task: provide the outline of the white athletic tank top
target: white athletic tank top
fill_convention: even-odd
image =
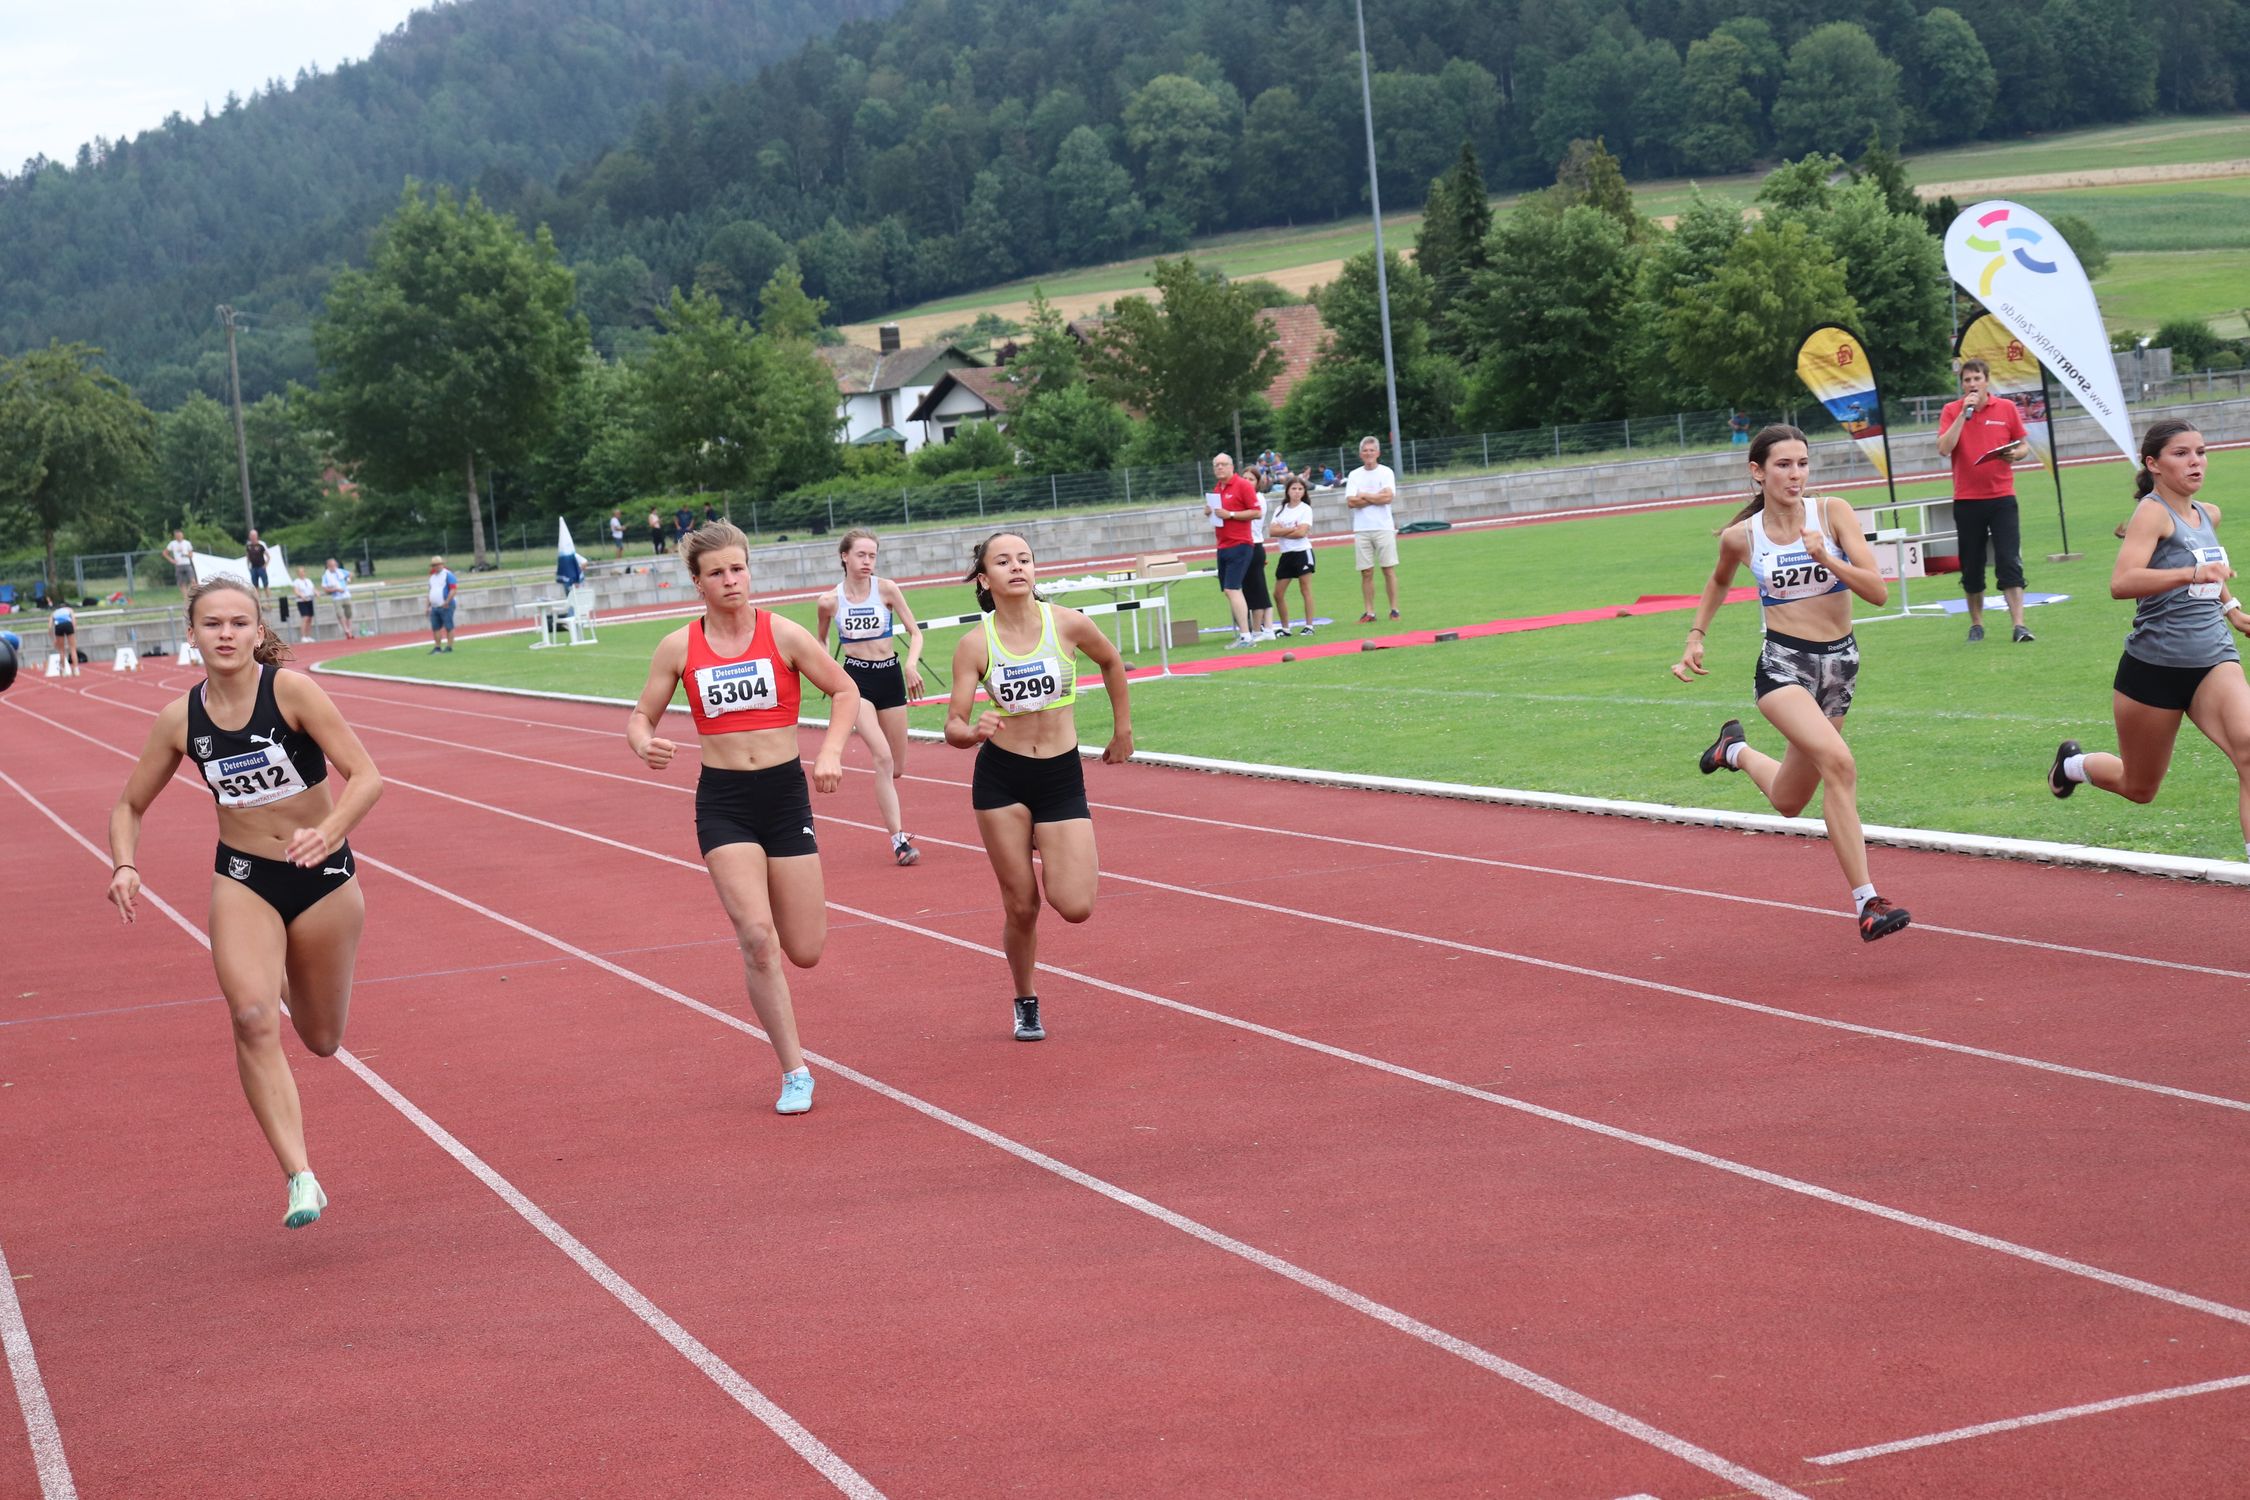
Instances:
[[[895,630],[892,612],[882,597],[879,579],[871,578],[867,598],[855,602],[847,596],[844,583],[838,586],[836,623],[839,639],[845,643],[869,643],[890,638]]]
[[[1757,582],[1761,607],[1805,600],[1845,590],[1848,586],[1825,566],[1815,562],[1798,538],[1785,543],[1774,542],[1768,534],[1764,511],[1749,517],[1748,526],[1751,546],[1749,566]],[[1843,550],[1828,530],[1825,499],[1808,495],[1803,501],[1807,517],[1814,519],[1834,556]]]

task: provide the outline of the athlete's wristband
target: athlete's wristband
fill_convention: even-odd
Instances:
[[[1703,636],[1707,635],[1707,630],[1702,627],[1690,627],[1688,633],[1691,636]]]
[[[132,869],[138,874],[137,867],[130,863],[125,863],[113,866],[113,875],[123,870]]]

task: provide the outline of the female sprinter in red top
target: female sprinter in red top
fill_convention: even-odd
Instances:
[[[1749,467],[1758,492],[1721,532],[1718,561],[1698,604],[1681,658],[1670,670],[1683,683],[1703,674],[1704,637],[1738,570],[1747,563],[1757,583],[1766,632],[1754,679],[1757,706],[1788,743],[1779,762],[1749,747],[1740,720],[1729,720],[1697,763],[1705,775],[1722,768],[1744,771],[1784,817],[1802,812],[1817,786],[1823,789],[1823,819],[1852,894],[1863,940],[1871,942],[1909,925],[1910,913],[1878,895],[1869,870],[1857,806],[1855,759],[1839,730],[1854,695],[1859,662],[1849,601],[1854,594],[1877,606],[1887,601],[1887,588],[1851,507],[1843,500],[1805,495],[1811,462],[1805,435],[1793,426],[1776,424],[1761,431],[1750,444]]]
[[[838,587],[819,596],[817,637],[825,643],[832,619],[837,627],[843,664],[861,695],[854,731],[867,746],[873,759],[876,795],[897,865],[911,866],[921,857],[904,829],[896,781],[903,776],[908,744],[908,703],[924,690],[918,662],[924,646],[922,633],[898,585],[875,574],[879,542],[871,531],[853,528],[840,539],[839,552],[844,577]],[[903,664],[896,651],[895,637],[903,631],[909,645]]]
[[[1066,922],[1081,923],[1092,914],[1098,886],[1098,862],[1075,725],[1076,651],[1099,667],[1112,710],[1113,734],[1101,756],[1105,764],[1123,764],[1133,753],[1129,697],[1122,660],[1113,644],[1081,612],[1051,605],[1035,595],[1035,562],[1027,540],[1002,532],[977,545],[966,581],[975,584],[984,622],[958,645],[945,731],[949,745],[979,748],[972,779],[972,807],[1002,894],[1005,912],[1004,947],[1015,988],[1015,1038],[1033,1042],[1045,1036],[1035,989],[1040,893]],[[971,723],[974,696],[981,682],[992,705]]]
[[[813,1082],[799,1045],[782,957],[806,970],[818,963],[827,936],[824,890],[797,735],[801,676],[831,697],[832,715],[811,779],[823,793],[835,791],[841,779],[840,755],[856,717],[859,695],[846,674],[800,625],[751,604],[746,536],[722,520],[694,529],[683,542],[683,557],[706,612],[659,642],[644,690],[626,722],[629,746],[652,770],[667,768],[679,747],[657,733],[660,716],[683,682],[701,743],[701,769],[695,793],[698,844],[744,955],[747,993],[785,1073],[776,1112],[801,1115],[812,1107]]]
[[[287,647],[265,623],[258,597],[239,579],[221,576],[194,589],[187,602],[188,636],[204,658],[205,681],[163,708],[110,819],[113,876],[106,895],[132,923],[142,879],[134,863],[144,815],[185,757],[193,761],[218,803],[218,836],[208,929],[214,966],[231,1014],[239,1076],[251,1109],[289,1181],[285,1228],[305,1227],[318,1219],[328,1200],[309,1166],[299,1095],[281,1045],[279,1011],[284,1004],[301,1042],[317,1056],[332,1056],[342,1045],[365,909],[347,839],[382,793],[375,766],[324,690],[311,677],[279,668]],[[346,779],[340,798],[327,780],[330,760]]]

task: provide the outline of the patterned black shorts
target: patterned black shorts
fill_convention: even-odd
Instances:
[[[1760,699],[1782,687],[1801,687],[1811,694],[1826,718],[1842,718],[1851,707],[1860,660],[1855,637],[1848,635],[1835,641],[1813,642],[1770,631],[1766,634],[1755,673],[1755,696]]]

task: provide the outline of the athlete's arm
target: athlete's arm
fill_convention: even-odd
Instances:
[[[688,628],[684,627],[665,636],[656,649],[642,694],[629,714],[625,733],[631,749],[650,769],[661,770],[668,765],[678,748],[676,743],[657,734],[657,725],[679,684],[685,668]]]
[[[1736,523],[1722,531],[1717,562],[1698,602],[1681,657],[1670,669],[1674,676],[1685,683],[1708,672],[1703,663],[1705,638],[1711,621],[1725,601],[1737,571],[1748,558],[1749,546],[1747,523]]]
[[[983,631],[973,628],[958,642],[953,662],[953,675],[944,732],[947,743],[958,748],[972,748],[989,739],[999,726],[1002,718],[996,708],[988,708],[972,725],[970,718],[979,681],[987,666]]]
[[[1805,539],[1807,549],[1814,559],[1844,581],[1854,594],[1878,607],[1887,602],[1888,590],[1859,521],[1849,505],[1839,498],[1829,497],[1823,501],[1823,512],[1829,529],[1841,540],[1845,557],[1837,558],[1826,544],[1826,538],[1815,528],[1808,528]]]
[[[1101,671],[1113,716],[1113,733],[1102,754],[1104,764],[1122,764],[1130,758],[1134,750],[1128,685],[1123,660],[1114,643],[1082,612],[1057,606],[1054,611],[1056,632],[1063,646],[1083,652]]]
[[[304,869],[316,867],[347,839],[381,796],[383,784],[370,755],[320,684],[303,673],[277,670],[274,680],[276,701],[286,722],[312,736],[334,768],[347,779],[343,794],[335,799],[329,815],[318,826],[294,828],[283,857]]]
[[[882,584],[887,602],[899,627],[903,629],[908,638],[908,651],[901,672],[910,698],[920,698],[923,690],[923,680],[918,668],[925,642],[923,631],[916,620],[901,588],[886,579]]]
[[[801,624],[777,614],[769,614],[773,639],[783,659],[832,700],[828,726],[815,760],[811,778],[814,787],[823,793],[836,791],[841,782],[841,756],[855,725],[860,696],[848,673]]]
[[[2196,563],[2187,568],[2155,568],[2150,566],[2154,549],[2170,531],[2172,516],[2168,506],[2151,496],[2143,499],[2129,520],[2110,583],[2111,597],[2122,600],[2146,597],[2191,584],[2232,578],[2235,572],[2229,564]]]
[[[816,628],[814,633],[817,640],[825,647],[830,627],[838,607],[837,603],[838,591],[830,591],[820,595],[816,602]]]
[[[174,699],[161,712],[111,814],[109,840],[113,874],[106,895],[119,910],[122,922],[135,921],[135,900],[142,881],[133,865],[143,816],[178,768],[185,751],[186,699]]]

